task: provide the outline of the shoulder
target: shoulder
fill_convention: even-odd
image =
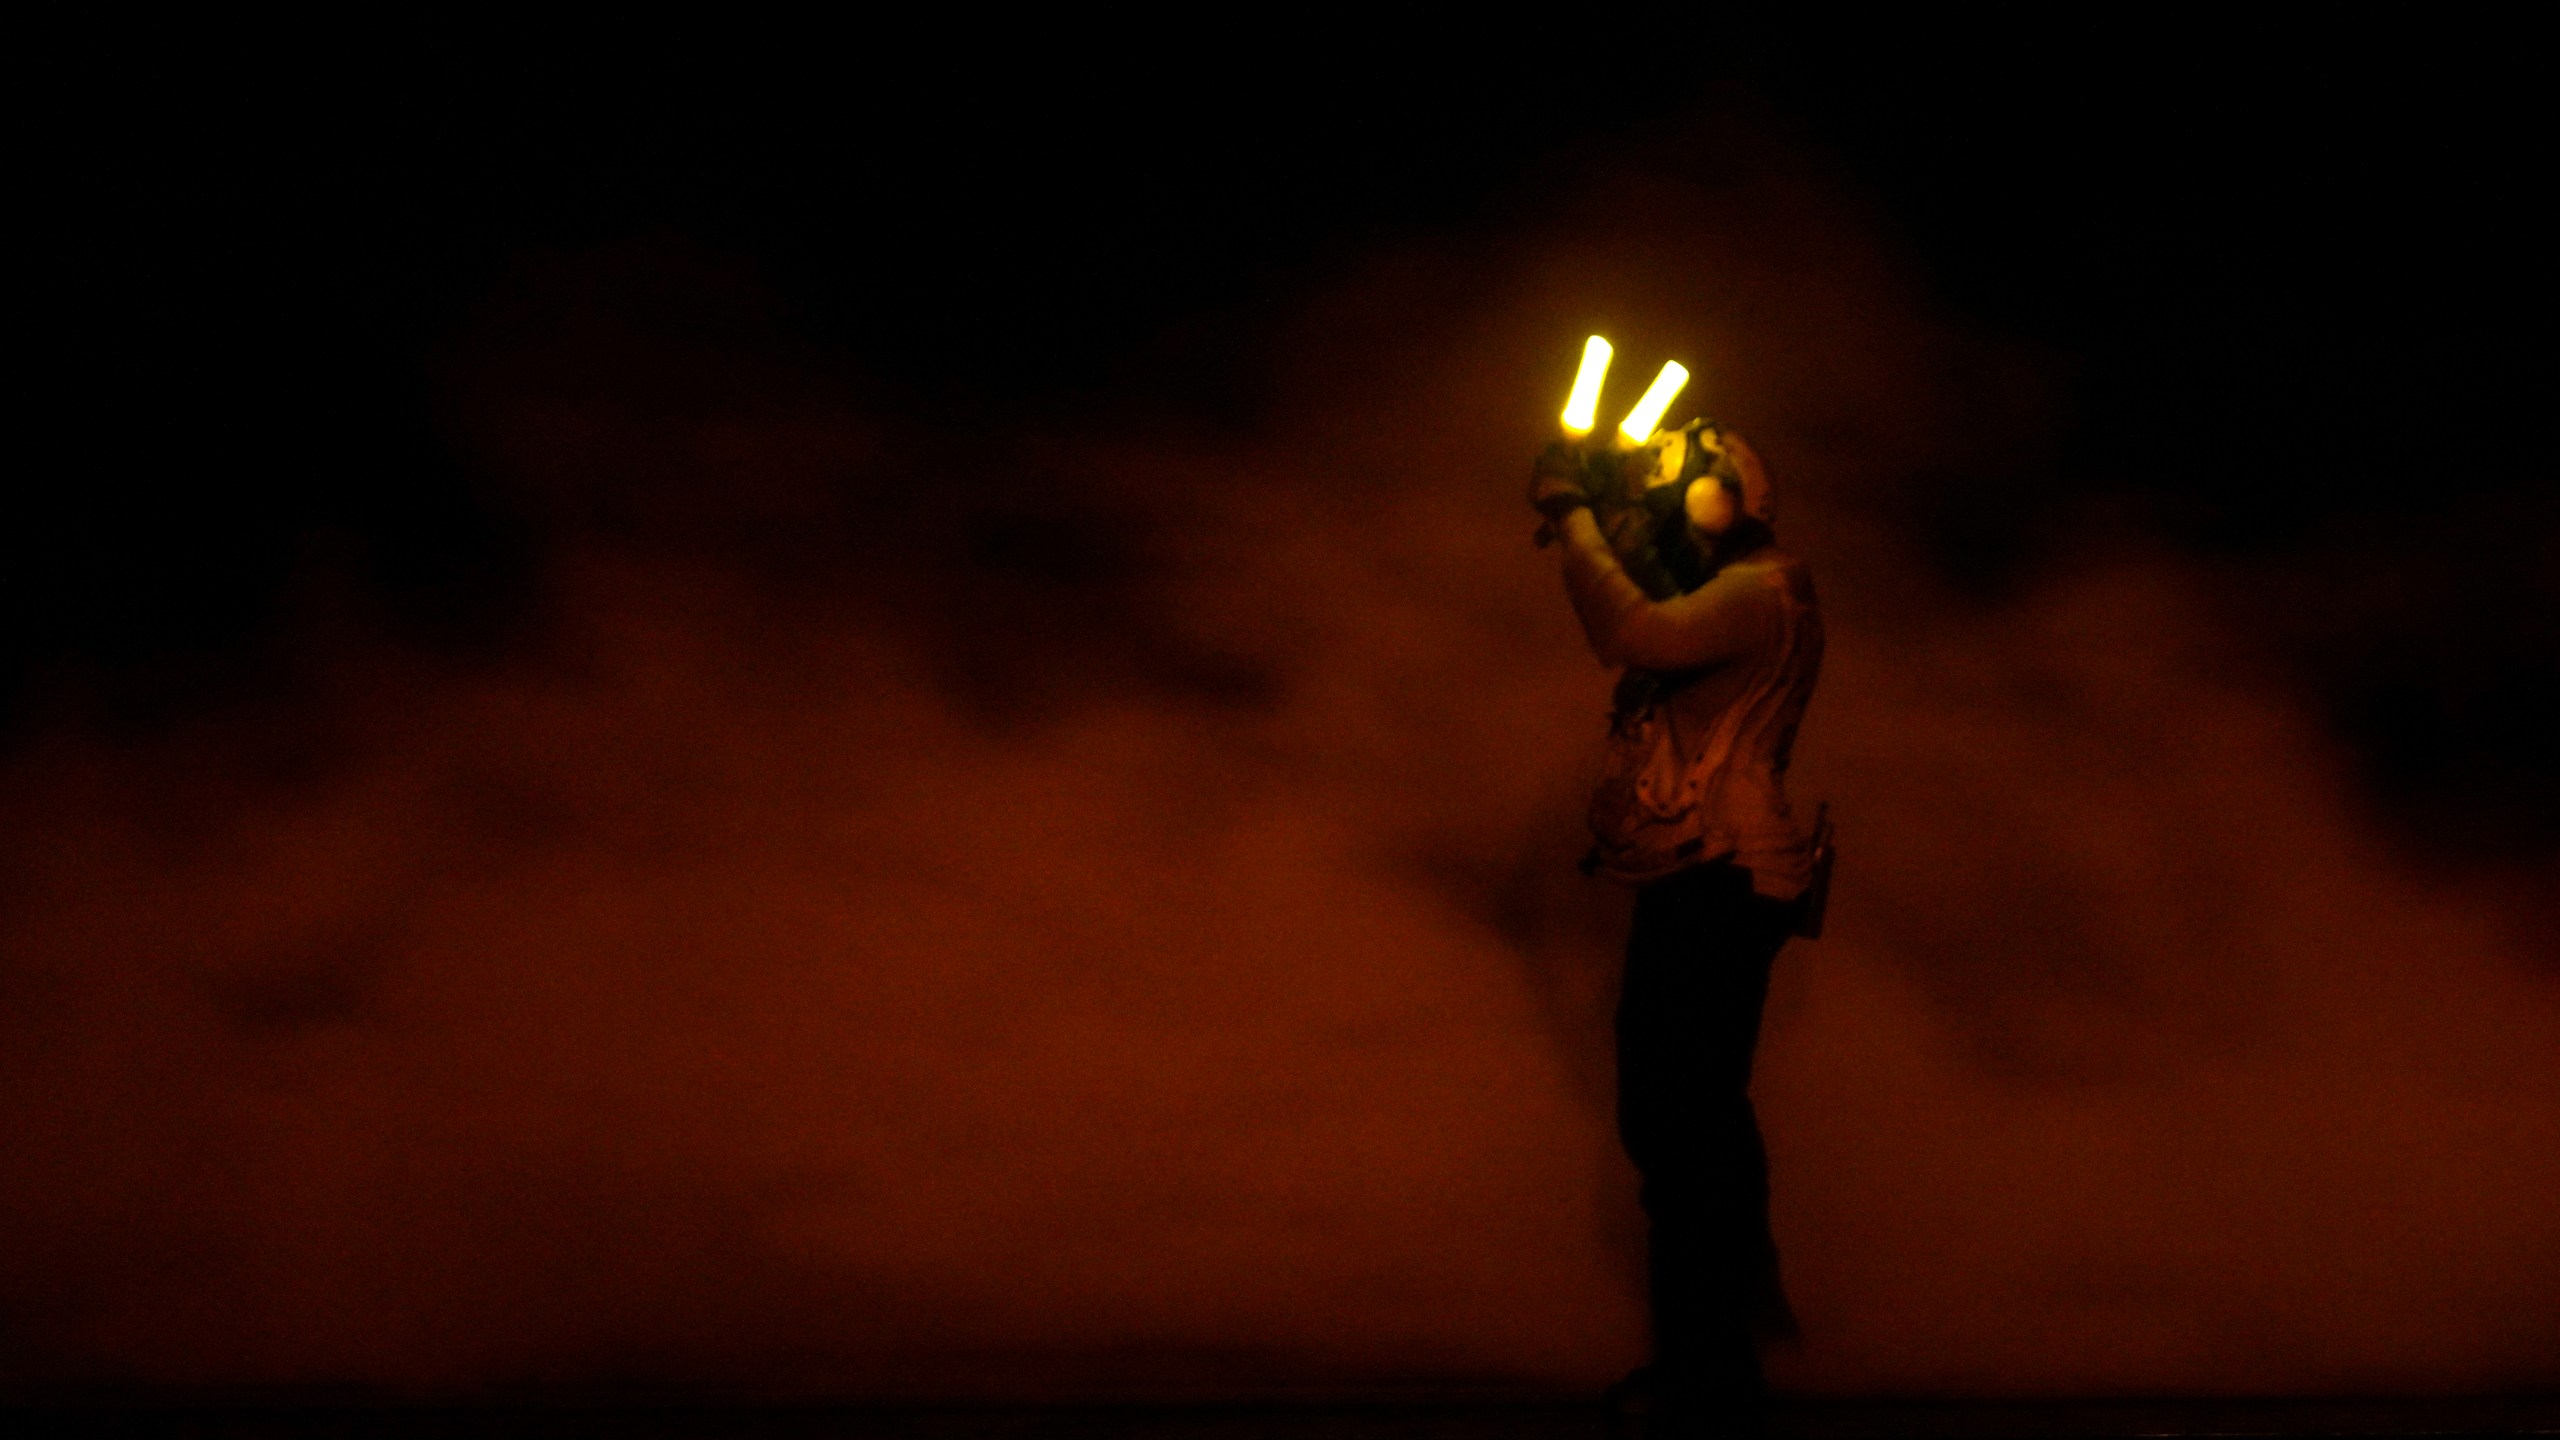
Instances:
[[[1735,562],[1717,577],[1717,581],[1730,581],[1735,588],[1810,608],[1818,604],[1810,568],[1800,557],[1770,547]]]

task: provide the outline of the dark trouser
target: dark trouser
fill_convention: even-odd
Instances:
[[[1619,1135],[1642,1178],[1641,1202],[1650,1223],[1648,1277],[1655,1346],[1655,1377],[1665,1403],[1684,1411],[1756,1413],[1765,1398],[1755,1336],[1788,1324],[1768,1215],[1767,1162],[1749,1094],[1750,1073],[1772,963],[1792,927],[1794,906],[1754,894],[1748,871],[1721,861],[1662,878],[1639,890],[1617,1022]]]

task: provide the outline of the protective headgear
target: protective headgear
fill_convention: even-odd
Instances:
[[[1767,474],[1755,452],[1735,432],[1719,427],[1711,419],[1699,418],[1682,427],[1686,442],[1679,480],[1685,482],[1703,476],[1734,490],[1742,513],[1767,525],[1774,526],[1774,508]]]

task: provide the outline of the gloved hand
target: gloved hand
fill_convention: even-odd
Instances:
[[[1623,565],[1650,543],[1653,527],[1652,519],[1641,507],[1621,506],[1604,513],[1595,507],[1595,518],[1599,520],[1602,535]]]
[[[1586,488],[1587,469],[1579,452],[1568,442],[1559,441],[1549,446],[1533,465],[1528,494],[1530,505],[1549,521],[1558,520],[1574,509],[1592,505],[1592,498]]]

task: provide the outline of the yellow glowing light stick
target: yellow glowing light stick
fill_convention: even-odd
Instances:
[[[1620,432],[1630,443],[1641,444],[1651,436],[1667,408],[1685,385],[1689,372],[1676,362],[1667,362],[1642,397],[1620,425]]]
[[[1567,405],[1562,413],[1563,427],[1576,436],[1589,433],[1596,423],[1596,410],[1603,382],[1613,354],[1611,345],[1602,337],[1594,335],[1588,338]]]

